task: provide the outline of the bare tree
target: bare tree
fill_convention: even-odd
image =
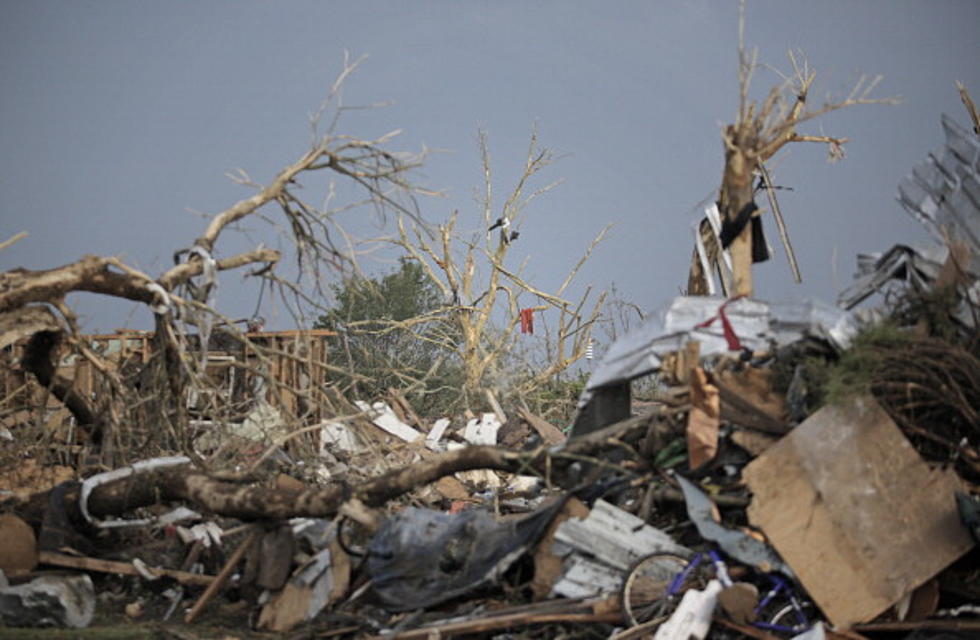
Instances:
[[[486,134],[480,133],[480,145],[484,178],[479,230],[466,237],[457,230],[458,210],[435,228],[434,238],[428,235],[425,228],[404,216],[398,220],[398,236],[391,240],[422,266],[448,302],[446,306],[414,322],[426,322],[438,317],[444,325],[443,341],[453,349],[464,371],[464,388],[469,395],[478,392],[488,381],[488,374],[496,374],[517,340],[522,307],[527,314],[549,310],[557,312],[557,325],[548,347],[547,362],[521,379],[514,390],[527,392],[559,374],[584,356],[594,324],[598,318],[605,292],[599,293],[590,305],[591,290],[587,289],[577,303],[564,298],[570,284],[608,229],[602,230],[586,249],[557,290],[550,294],[528,282],[522,274],[526,261],[515,267],[507,260],[519,239],[532,200],[558,186],[556,181],[536,188],[531,185],[533,179],[555,159],[550,151],[539,147],[536,134],[532,134],[522,173],[498,210],[494,198],[494,184]],[[536,305],[523,307],[526,297],[534,298]]]

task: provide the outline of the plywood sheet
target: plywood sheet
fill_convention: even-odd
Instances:
[[[953,471],[930,469],[881,407],[871,397],[857,397],[847,402],[821,409],[746,467],[743,475],[754,495],[748,514],[751,522],[762,529],[832,624],[843,627],[875,618],[905,595],[941,571],[972,547],[972,541],[958,519],[953,492],[961,486]]]

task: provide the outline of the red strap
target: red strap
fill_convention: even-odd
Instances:
[[[695,326],[695,328],[706,328],[712,325],[715,319],[720,318],[722,324],[723,334],[726,340],[729,350],[735,351],[742,350],[743,347],[730,322],[725,312],[725,308],[732,302],[741,298],[745,297],[745,294],[741,294],[726,301],[720,306],[717,315]]]

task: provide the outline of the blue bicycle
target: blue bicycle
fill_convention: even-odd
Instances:
[[[644,624],[652,629],[660,622],[666,621],[676,608],[685,591],[692,588],[703,588],[711,577],[717,578],[723,588],[731,587],[733,582],[727,565],[720,551],[712,550],[700,552],[689,558],[672,553],[659,552],[651,554],[639,560],[627,575],[622,588],[622,605],[627,623],[634,626]],[[799,598],[790,580],[780,574],[772,572],[759,574],[766,583],[766,591],[752,610],[749,623],[758,628],[778,634],[795,635],[808,629],[813,624],[808,613],[813,614],[813,605]]]

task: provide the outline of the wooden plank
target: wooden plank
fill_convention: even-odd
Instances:
[[[523,625],[557,623],[620,623],[622,618],[618,597],[587,601],[567,600],[547,601],[528,606],[522,606],[490,612],[468,619],[454,619],[439,623],[430,624],[420,628],[398,632],[395,636],[388,635],[368,636],[365,640],[381,640],[394,637],[402,639],[422,639],[448,637],[516,627]]]
[[[184,621],[189,624],[194,621],[203,609],[217,594],[230,578],[237,566],[251,546],[256,542],[261,534],[261,529],[253,528],[246,538],[233,553],[226,563],[221,572],[213,580],[185,616]]]
[[[504,425],[507,421],[507,417],[492,391],[489,389],[485,389],[485,394],[490,405],[500,423]]]
[[[523,408],[519,408],[518,412],[521,418],[537,431],[545,444],[550,446],[563,443],[566,439],[566,435],[559,429],[550,423],[535,415]]]
[[[132,564],[87,557],[79,557],[48,551],[40,551],[38,557],[40,563],[55,566],[108,573],[138,576],[142,575]],[[152,567],[147,570],[153,575],[171,577],[183,584],[197,586],[208,586],[215,580],[214,576],[186,572],[157,567]]]

